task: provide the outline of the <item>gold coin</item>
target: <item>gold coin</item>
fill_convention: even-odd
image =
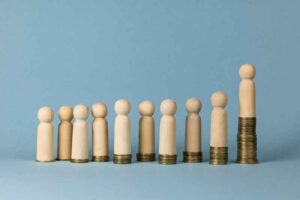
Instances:
[[[132,161],[132,156],[131,154],[125,155],[120,155],[114,154],[114,157],[113,162],[116,164],[130,164]]]
[[[148,162],[155,161],[155,153],[144,154],[142,153],[138,153],[136,154],[137,158],[137,161],[142,162]]]
[[[176,164],[177,160],[177,155],[161,155],[160,153],[159,158],[159,164],[169,165],[174,164]]]
[[[93,156],[92,159],[93,162],[108,162],[109,160],[109,156]]]

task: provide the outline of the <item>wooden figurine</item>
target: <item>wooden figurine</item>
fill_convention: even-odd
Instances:
[[[53,120],[54,114],[51,108],[49,107],[43,107],[39,109],[38,113],[38,117],[39,123],[37,131],[37,148],[36,161],[41,162],[50,162],[54,161],[54,130],[52,122]]]
[[[213,108],[211,115],[211,121],[210,154],[210,164],[218,165],[227,164],[228,158],[227,134],[227,113],[225,109],[227,102],[227,96],[222,92],[217,92],[212,95],[211,101]]]
[[[240,71],[240,75],[241,79],[239,93],[240,112],[239,117],[244,118],[252,118],[256,117],[256,88],[255,84],[253,80],[255,76],[256,72],[256,70],[254,66],[250,64],[245,64],[241,66]]]
[[[144,101],[140,103],[139,107],[139,111],[141,115],[141,117],[139,121],[139,152],[137,155],[137,161],[145,162],[150,161],[155,161],[155,143],[154,138],[155,140],[154,132],[155,132],[153,115],[155,110],[154,104],[150,101]]]
[[[60,160],[70,160],[71,158],[72,144],[72,136],[73,126],[71,120],[72,122],[73,116],[73,110],[71,107],[67,106],[62,106],[59,111],[59,117],[61,121],[58,128],[58,144],[57,159]]]
[[[92,114],[94,118],[92,132],[93,156],[92,160],[96,162],[105,162],[109,161],[109,150],[108,131],[108,127],[106,118],[107,112],[107,106],[103,103],[98,103],[93,105],[92,110]]]
[[[256,123],[256,87],[253,79],[255,78],[256,70],[254,66],[250,64],[245,64],[241,66],[239,73],[241,80],[240,84],[239,93],[239,107],[240,105],[239,122],[238,135],[237,144],[238,148],[237,157],[237,163],[244,164],[254,164],[258,163],[257,156],[257,146]]]
[[[71,162],[76,163],[85,163],[89,162],[89,157],[88,136],[88,126],[87,119],[89,115],[89,111],[88,107],[82,104],[78,104],[74,109],[73,115],[76,120],[73,127],[72,147]]]
[[[176,148],[176,120],[174,116],[175,112],[176,114],[177,107],[176,103],[172,100],[171,99],[167,99],[162,102],[160,107],[162,115],[162,117],[160,123],[160,129],[159,150],[159,163],[162,164],[176,164],[177,159]]]
[[[187,100],[186,105],[186,110],[188,114],[186,118],[185,131],[185,151],[183,154],[183,160],[184,162],[193,163],[201,162],[202,160],[201,139],[201,118],[199,115],[200,109],[201,111],[202,104],[200,100],[196,98],[191,98]]]
[[[127,164],[131,163],[132,159],[131,146],[131,141],[130,124],[130,120],[128,115],[130,111],[131,107],[130,102],[124,99],[119,99],[115,104],[114,109],[115,107],[116,116],[114,126],[114,163],[117,164]]]

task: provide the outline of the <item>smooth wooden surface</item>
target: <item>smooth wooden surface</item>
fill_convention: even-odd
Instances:
[[[154,143],[155,136],[154,132],[155,132],[154,122],[153,115],[155,110],[154,105],[151,101],[143,101],[139,106],[139,111],[141,115],[141,117],[139,121],[139,153],[144,154],[150,154],[155,152],[155,141]]]
[[[128,116],[129,113],[131,108],[130,102],[124,99],[119,99],[115,104],[115,110],[116,114],[114,126],[114,154],[119,155],[127,155],[131,154],[131,145],[130,120]]]
[[[196,98],[191,98],[187,100],[186,105],[186,110],[188,113],[185,123],[185,152],[201,152],[201,119],[199,115],[200,110],[202,105],[200,100]]]
[[[92,151],[93,156],[108,156],[109,154],[108,127],[106,118],[107,112],[107,108],[105,104],[101,103],[98,103],[93,105],[92,110],[92,114],[94,118],[92,132],[92,145],[93,143]]]
[[[256,72],[256,70],[254,66],[250,64],[245,64],[241,66],[240,71],[240,75],[241,79],[239,91],[240,114],[240,117],[256,117],[256,88],[255,83],[253,80],[255,76]]]
[[[39,110],[38,115],[39,124],[37,130],[37,145],[36,160],[40,162],[50,162],[54,160],[54,128],[52,122],[54,114],[51,108],[49,107],[43,107]]]
[[[70,107],[66,106],[62,106],[59,111],[59,117],[61,121],[58,128],[58,140],[57,159],[60,160],[70,160],[71,158],[72,144],[72,137],[73,125],[71,121],[72,121],[73,117],[73,109]]]
[[[174,101],[170,99],[165,99],[161,104],[161,109],[162,117],[160,123],[160,128],[159,149],[159,154],[162,155],[176,155],[176,121],[174,115],[177,109],[177,105]]]
[[[76,121],[75,122],[73,128],[72,149],[72,153],[71,158],[75,160],[84,160],[89,159],[88,135],[88,124],[86,120],[87,120],[89,114],[89,110],[88,107],[82,104],[78,104],[74,109],[74,117]]]
[[[227,113],[225,109],[225,107],[227,103],[227,96],[222,92],[217,92],[212,95],[211,101],[213,108],[212,112],[211,113],[211,129],[210,146],[213,147],[227,147]]]

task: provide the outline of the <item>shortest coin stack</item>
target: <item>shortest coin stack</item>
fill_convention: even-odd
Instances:
[[[202,152],[183,152],[183,162],[190,163],[197,163],[202,162]]]
[[[92,161],[97,162],[108,162],[109,160],[109,156],[93,156],[92,159]]]
[[[176,164],[177,159],[177,155],[159,155],[159,164],[163,164],[167,165]]]
[[[254,164],[258,162],[257,159],[257,146],[256,125],[256,119],[255,117],[251,118],[241,118],[240,116],[239,121],[239,126],[237,139],[238,143],[238,148],[237,163],[246,164]]]
[[[208,163],[215,165],[222,165],[227,164],[228,160],[228,147],[210,147],[210,162]]]
[[[113,161],[115,164],[130,164],[132,161],[132,156],[131,154],[125,155],[116,155],[115,153]]]
[[[137,161],[142,162],[148,162],[155,161],[155,153],[137,153]]]

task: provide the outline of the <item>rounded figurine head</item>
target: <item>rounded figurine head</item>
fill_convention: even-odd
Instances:
[[[169,99],[167,99],[163,101],[160,106],[161,113],[164,115],[174,115],[177,109],[177,105],[176,104],[173,100]]]
[[[139,105],[139,111],[141,115],[146,116],[152,116],[154,113],[155,109],[154,104],[150,101],[147,100],[142,102]]]
[[[215,107],[222,107],[224,108],[226,106],[227,102],[227,96],[222,92],[215,92],[212,96],[211,98],[211,102],[214,108]]]
[[[73,109],[71,107],[67,106],[62,106],[59,111],[59,116],[60,120],[65,121],[71,121],[73,118]]]
[[[243,64],[240,68],[240,69],[239,73],[241,78],[244,79],[253,79],[255,77],[256,71],[255,67],[251,64]]]
[[[131,105],[129,101],[125,99],[121,99],[119,100],[115,103],[114,107],[116,114],[123,115],[128,115],[131,109]]]
[[[191,98],[187,100],[185,105],[186,107],[186,111],[189,113],[199,113],[202,107],[202,104],[200,100],[196,98]]]
[[[75,119],[80,120],[85,120],[87,119],[89,115],[89,111],[88,107],[82,104],[77,104],[79,105],[76,105],[73,112]]]
[[[103,103],[97,103],[93,105],[92,108],[92,114],[94,118],[105,118],[107,114],[107,106]]]
[[[43,107],[39,109],[38,114],[38,118],[39,122],[45,122],[49,123],[52,122],[53,118],[54,118],[54,114],[53,110],[49,107]]]

